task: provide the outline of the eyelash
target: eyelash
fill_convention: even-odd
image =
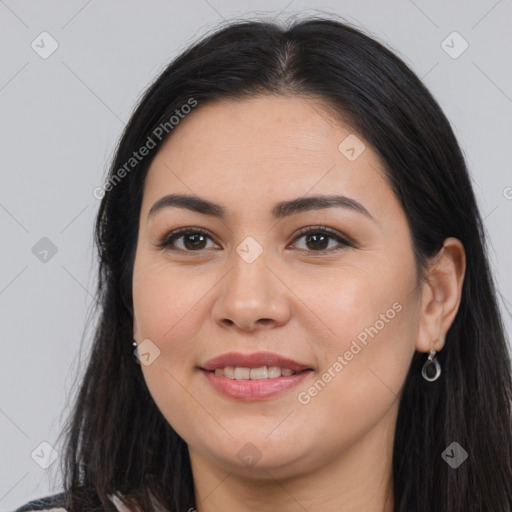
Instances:
[[[350,247],[355,248],[355,245],[341,236],[335,231],[320,225],[321,226],[301,228],[298,234],[293,241],[294,242],[306,235],[311,234],[321,234],[326,235],[330,238],[334,239],[343,246],[335,249],[332,248],[327,250],[320,251],[306,250],[308,252],[316,255],[320,255],[336,253],[346,247]],[[158,241],[157,246],[160,249],[167,249],[172,251],[176,251],[184,253],[199,253],[205,250],[199,250],[195,251],[179,249],[175,247],[172,247],[173,242],[187,234],[197,234],[206,236],[213,240],[211,236],[206,230],[199,228],[190,228],[180,228],[170,232],[163,237]]]

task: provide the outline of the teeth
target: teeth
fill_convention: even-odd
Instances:
[[[245,380],[250,378],[250,370],[251,369],[247,368],[236,367],[234,370],[234,378],[237,380]]]
[[[267,379],[268,377],[268,370],[266,366],[259,368],[252,368],[250,371],[250,378],[251,380],[262,379]]]
[[[272,367],[268,367],[268,376],[269,378],[273,378],[281,376],[281,369],[280,367],[270,366]]]
[[[218,375],[219,375],[219,373],[216,373],[220,371],[220,375],[224,375],[226,377],[230,379],[235,379],[234,367],[226,367],[223,369],[217,369],[215,373]]]
[[[272,366],[269,367],[265,366],[256,368],[233,367],[229,366],[224,368],[219,368],[214,371],[216,375],[238,380],[255,380],[272,378],[276,378],[282,376],[290,376],[297,373],[291,369]]]

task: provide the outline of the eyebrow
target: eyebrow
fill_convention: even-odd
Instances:
[[[304,197],[277,203],[271,210],[272,216],[276,219],[281,219],[285,217],[307,211],[337,207],[354,211],[360,213],[376,222],[378,222],[361,203],[351,198],[339,195],[319,195],[317,196]],[[227,215],[226,209],[221,205],[201,197],[178,194],[169,194],[156,201],[149,210],[148,219],[154,216],[157,212],[170,207],[175,207],[187,209],[202,214],[225,219]]]

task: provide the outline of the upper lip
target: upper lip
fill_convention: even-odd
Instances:
[[[229,367],[257,368],[265,366],[271,366],[290,369],[296,372],[308,369],[312,369],[309,365],[303,364],[275,353],[267,352],[259,352],[250,354],[246,354],[235,352],[229,352],[213,358],[209,360],[201,366],[202,369],[210,371],[220,368]]]

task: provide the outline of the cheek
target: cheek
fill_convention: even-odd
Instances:
[[[301,405],[296,417],[302,414],[307,420],[314,434],[325,439],[325,456],[329,455],[329,447],[338,446],[359,437],[376,425],[389,413],[398,407],[400,391],[407,374],[414,349],[415,315],[415,303],[410,286],[414,279],[406,279],[403,274],[400,281],[394,276],[394,286],[380,288],[374,280],[372,286],[353,285],[348,286],[346,281],[338,302],[325,300],[324,309],[318,309],[337,335],[324,338],[317,354],[321,354],[322,365],[315,380],[305,387],[298,390],[298,401]]]
[[[416,296],[415,290],[416,272],[413,260],[401,261],[399,265],[391,258],[378,264],[343,269],[330,275],[328,291],[324,290],[306,301],[310,309],[319,315],[316,323],[323,334],[317,337],[320,368],[320,380],[329,382],[324,387],[331,389],[319,401],[316,396],[324,393],[323,381],[318,384],[317,389],[303,390],[312,401],[338,403],[345,411],[348,406],[355,415],[366,414],[361,408],[361,402],[379,411],[379,405],[395,399],[405,379],[414,350],[417,327]]]
[[[196,283],[191,284],[184,274],[170,271],[168,263],[144,261],[141,259],[133,277],[133,302],[138,334],[138,342],[148,339],[158,347],[159,354],[150,365],[141,364],[141,369],[148,389],[156,405],[168,422],[182,437],[190,427],[190,418],[202,417],[204,413],[199,403],[191,399],[187,392],[189,379],[197,359],[197,322],[193,319],[205,291]]]
[[[294,292],[301,300],[303,312],[296,313],[312,319],[310,327],[314,324],[329,352],[349,350],[351,340],[357,340],[363,345],[373,339],[393,337],[401,328],[405,310],[414,296],[416,273],[413,261],[402,261],[398,265],[391,256],[384,259],[368,259],[368,263],[362,260],[354,264],[341,264],[335,269],[331,269],[324,275],[316,275],[313,280],[305,279],[294,280]]]
[[[147,263],[141,262],[133,277],[133,298],[136,321],[140,339],[150,338],[164,352],[172,348],[174,360],[181,358],[182,351],[187,347],[190,352],[190,344],[193,340],[195,323],[191,319],[200,306],[201,299],[208,289],[208,283],[195,279],[192,283],[185,272],[175,272],[170,269],[167,262]]]

